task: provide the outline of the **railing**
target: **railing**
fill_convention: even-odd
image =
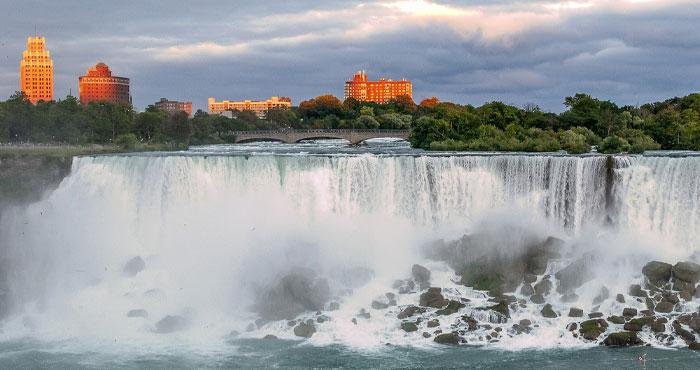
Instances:
[[[400,134],[406,134],[411,130],[405,129],[308,129],[304,130],[292,129],[276,129],[274,130],[265,130],[243,131],[231,131],[232,134],[258,135],[281,134],[306,134],[321,133],[344,134],[389,134],[393,133]]]

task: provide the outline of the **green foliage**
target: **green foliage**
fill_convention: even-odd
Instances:
[[[127,133],[129,134],[122,134],[116,137],[114,143],[116,145],[123,149],[130,150],[134,149],[136,145],[137,141],[136,135],[132,133]]]
[[[619,153],[624,152],[628,152],[631,147],[627,140],[616,135],[612,135],[605,138],[598,149],[599,152],[607,154]]]

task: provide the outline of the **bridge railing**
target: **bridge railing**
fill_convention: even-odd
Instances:
[[[282,129],[276,129],[274,130],[263,130],[241,131],[232,131],[229,133],[236,135],[251,135],[290,134],[314,134],[318,133],[323,134],[391,134],[393,133],[398,134],[406,134],[411,130],[405,129],[307,129],[303,130],[297,129],[290,129],[286,130]]]

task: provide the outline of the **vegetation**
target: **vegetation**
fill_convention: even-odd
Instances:
[[[603,153],[631,152],[636,153],[657,149],[679,149],[700,150],[700,93],[660,102],[645,104],[640,107],[622,106],[584,94],[577,94],[563,99],[566,110],[560,114],[542,111],[535,104],[520,108],[499,102],[491,102],[478,107],[441,102],[436,98],[429,98],[416,105],[408,96],[401,96],[385,104],[361,102],[351,98],[343,101],[331,95],[323,95],[300,103],[298,107],[286,110],[272,110],[262,119],[250,111],[235,111],[232,118],[197,111],[191,119],[185,113],[169,114],[150,105],[144,112],[134,112],[130,106],[101,102],[82,106],[72,95],[56,102],[43,102],[33,105],[19,92],[0,104],[0,142],[58,143],[75,145],[104,144],[127,150],[148,146],[179,148],[190,145],[234,142],[233,131],[291,128],[298,129],[411,129],[410,143],[415,147],[431,150],[515,151],[533,152],[566,150],[571,153],[587,153],[594,145]]]

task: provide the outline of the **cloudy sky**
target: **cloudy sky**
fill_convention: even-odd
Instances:
[[[416,102],[434,95],[445,101],[476,105],[496,99],[516,105],[535,103],[548,110],[561,111],[563,97],[580,91],[625,104],[634,104],[700,91],[700,0],[537,1],[493,0],[278,1],[269,0],[263,5],[255,1],[221,0],[181,0],[163,1],[129,0],[58,1],[0,0],[0,99],[5,99],[18,89],[18,66],[27,36],[37,32],[45,36],[55,64],[56,98],[77,92],[77,77],[100,60],[108,64],[116,75],[130,77],[134,104],[139,110],[161,97],[193,101],[196,108],[205,108],[207,96],[232,99],[263,99],[273,95],[291,96],[294,102],[327,93],[342,97],[344,81],[359,69],[365,69],[370,77],[411,78]]]

